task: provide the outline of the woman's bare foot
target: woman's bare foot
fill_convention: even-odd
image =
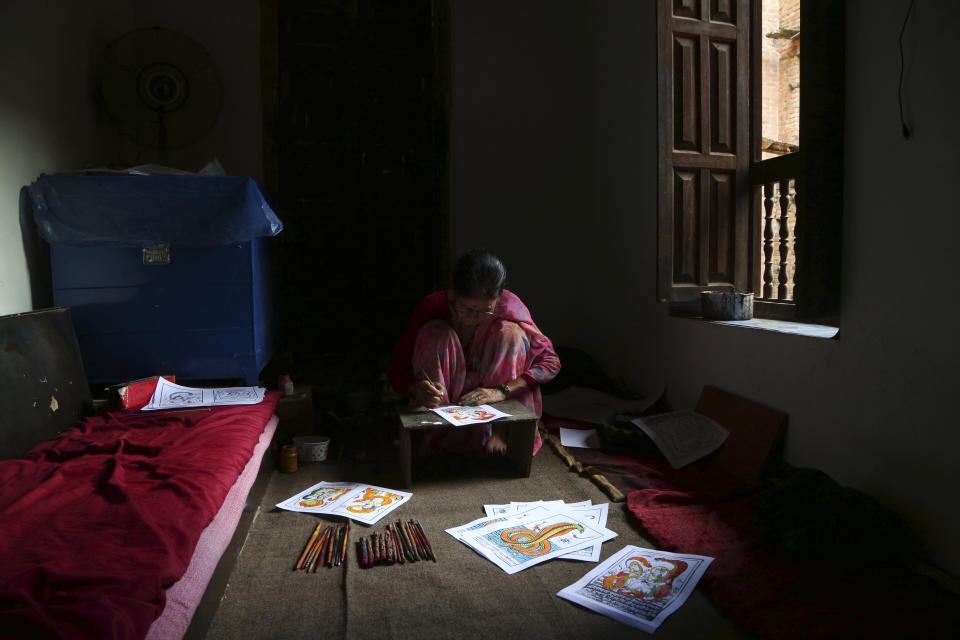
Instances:
[[[497,454],[502,455],[506,453],[507,447],[505,427],[501,426],[493,426],[492,428],[491,435],[485,445],[485,452],[488,454]]]

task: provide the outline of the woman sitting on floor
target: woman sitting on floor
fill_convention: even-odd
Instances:
[[[539,417],[541,413],[540,385],[553,379],[561,367],[551,342],[535,325],[527,308],[516,295],[505,289],[506,269],[500,260],[488,251],[475,249],[460,257],[454,266],[453,289],[435,292],[422,299],[412,317],[388,371],[391,383],[398,392],[409,395],[416,404],[431,408],[452,404],[487,404],[514,397]],[[450,451],[500,453],[506,452],[506,439],[503,427],[494,422],[469,429],[451,429],[431,432],[427,446]],[[534,454],[541,447],[541,440],[538,432],[534,444]]]

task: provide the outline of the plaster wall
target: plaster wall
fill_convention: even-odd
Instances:
[[[906,33],[905,110],[914,132],[910,140],[902,138],[897,105],[898,37],[909,1],[899,0],[881,13],[867,0],[848,2],[847,31],[842,321],[838,339],[824,340],[708,324],[669,316],[665,305],[656,301],[656,19],[654,2],[542,0],[521,3],[470,0],[454,2],[453,132],[452,139],[453,254],[481,244],[501,253],[510,271],[511,287],[528,303],[538,324],[555,342],[589,351],[611,374],[647,394],[663,383],[677,408],[692,408],[704,384],[715,384],[789,413],[786,455],[791,464],[821,468],[842,483],[863,490],[903,516],[941,567],[960,575],[960,514],[952,506],[960,477],[955,459],[960,441],[952,399],[957,383],[956,297],[948,292],[960,226],[950,186],[958,173],[956,113],[960,112],[960,89],[943,81],[940,60],[958,58],[960,44],[950,31],[960,20],[960,5],[948,0],[918,3]]]
[[[109,164],[124,166],[153,162],[196,171],[212,157],[218,157],[228,173],[261,178],[261,131],[259,3],[254,0],[197,3],[183,0],[158,3],[145,1],[95,0],[80,3],[68,0],[14,0],[0,4],[0,120],[0,315],[31,310],[31,295],[19,229],[19,190],[41,174]],[[94,97],[97,63],[104,46],[135,28],[162,26],[184,34],[203,44],[220,68],[224,87],[224,106],[215,128],[194,144],[161,157],[155,150],[138,148],[121,138],[97,109]]]

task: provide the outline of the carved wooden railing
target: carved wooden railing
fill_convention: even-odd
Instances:
[[[802,217],[800,205],[799,154],[797,153],[755,163],[751,168],[751,182],[760,193],[755,201],[760,207],[759,215],[758,254],[755,294],[756,299],[762,309],[766,306],[764,315],[788,316],[792,314],[798,286],[797,277],[796,244],[798,225]]]
[[[793,300],[795,265],[795,239],[797,179],[785,179],[775,182],[763,183],[763,250],[762,299],[781,302]]]

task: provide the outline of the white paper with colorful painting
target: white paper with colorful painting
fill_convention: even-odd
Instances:
[[[458,426],[484,423],[505,417],[510,417],[511,414],[505,413],[489,405],[484,404],[475,406],[464,406],[452,405],[431,409],[438,415],[452,425]]]
[[[459,539],[509,574],[514,573],[570,552],[601,543],[605,533],[595,528],[584,518],[573,512],[552,511],[540,517],[530,517],[531,512],[546,508],[536,507],[515,520],[513,516],[499,516],[507,521],[493,523],[480,529],[464,532]]]
[[[608,503],[593,505],[590,500],[574,503],[565,503],[561,500],[553,501],[521,502],[513,502],[503,505],[484,505],[484,509],[488,516],[493,516],[526,511],[535,506],[541,506],[557,510],[565,510],[569,512],[574,512],[590,521],[597,528],[604,532],[603,543],[615,537],[617,533],[606,528],[609,507]],[[601,552],[601,545],[599,544],[572,552],[559,557],[562,559],[595,562],[599,561]]]
[[[323,481],[277,504],[278,508],[299,512],[343,516],[367,524],[373,524],[392,510],[408,501],[412,497],[412,493],[365,484],[349,482],[327,482]]]
[[[713,559],[705,556],[673,553],[632,546],[628,546],[615,554],[575,583],[561,590],[557,595],[621,622],[650,633],[654,632],[662,622],[685,602]]]

